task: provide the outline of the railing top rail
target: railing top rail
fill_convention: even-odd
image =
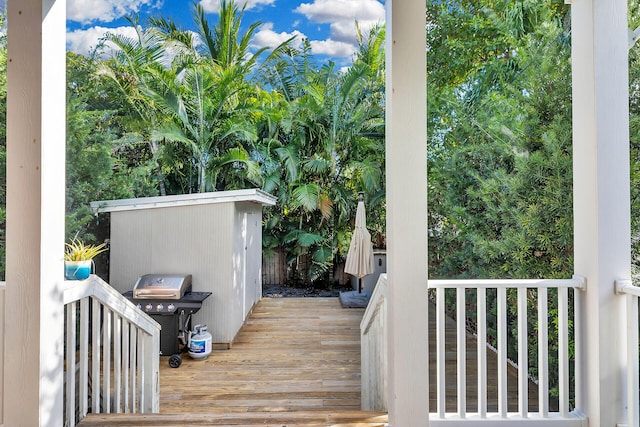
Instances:
[[[135,305],[97,276],[91,275],[88,279],[81,281],[65,281],[64,295],[63,299],[65,305],[77,301],[86,297],[91,297],[95,298],[108,307],[118,315],[133,323],[146,333],[152,335],[159,333],[160,327],[158,323],[145,313],[137,309]]]
[[[569,279],[438,279],[428,280],[428,288],[433,289],[443,288],[441,289],[478,288],[492,289],[501,288],[574,288],[581,289],[585,287],[584,279],[577,277]]]
[[[621,280],[616,280],[615,285],[616,293],[621,294],[626,294],[638,297],[640,297],[640,287],[634,285],[630,279],[623,279]]]

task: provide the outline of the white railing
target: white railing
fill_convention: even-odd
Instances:
[[[387,330],[386,326],[387,316],[387,274],[381,274],[374,289],[369,303],[365,311],[361,324],[361,406],[363,410],[378,411],[387,411]]]
[[[576,278],[564,280],[428,280],[428,286],[435,295],[435,340],[436,378],[429,381],[435,381],[436,406],[431,408],[430,425],[484,425],[523,423],[533,425],[586,426],[586,418],[578,411],[571,411],[570,385],[570,326],[575,319],[570,310],[570,289],[579,292],[585,285],[584,279]],[[386,410],[387,315],[388,293],[387,275],[381,275],[361,323],[362,374],[362,408],[366,410]],[[445,328],[448,314],[455,317],[455,354],[454,374],[456,394],[455,411],[448,410],[446,403],[447,373],[445,359],[451,359],[451,351],[447,352]],[[470,325],[474,329],[477,359],[473,364],[478,369],[472,385],[467,379],[467,339]],[[535,364],[528,360],[532,342],[538,355],[536,363],[537,373],[535,380],[529,376],[529,367]],[[489,404],[488,383],[497,383],[497,396],[490,397],[498,402],[492,410]],[[549,343],[557,347],[557,367],[553,369],[549,366]],[[515,397],[512,389],[508,394],[508,376],[518,366]],[[551,381],[557,386],[558,401],[550,404],[549,394]],[[487,367],[489,358],[496,360],[497,374],[489,378]],[[508,353],[508,338],[515,339],[516,356],[510,359]],[[537,389],[537,403],[529,408],[529,392],[533,386]],[[455,311],[447,313],[445,302],[448,296]],[[477,396],[477,402],[467,402],[467,393]],[[513,405],[517,399],[516,411],[509,408]],[[468,304],[476,306],[471,314]],[[468,406],[475,406],[473,412],[467,410]],[[495,317],[492,325],[487,317]],[[475,321],[468,324],[470,317],[475,317]],[[549,300],[556,301],[550,307]],[[470,299],[467,294],[476,294]],[[510,311],[507,303],[512,303]],[[531,322],[537,326],[530,328]]]
[[[428,287],[435,290],[436,312],[436,410],[432,417],[432,423],[468,421],[486,425],[502,420],[512,422],[517,420],[558,425],[583,425],[585,421],[581,415],[570,411],[569,323],[571,319],[569,311],[569,288],[579,289],[584,287],[584,281],[578,278],[564,280],[429,280]],[[446,412],[446,368],[445,335],[447,290],[455,291],[456,343],[456,412]],[[477,370],[475,387],[467,383],[467,344],[468,325],[475,329],[477,359],[475,363]],[[488,408],[488,350],[495,353],[498,375],[490,381],[497,381],[497,406],[493,411]],[[536,387],[529,375],[529,355],[530,349],[537,353],[537,408],[529,407],[530,386]],[[514,398],[508,392],[508,374],[511,365],[517,366],[517,412],[509,408],[510,403],[514,406]],[[553,334],[557,348],[557,370],[551,371],[549,365],[550,324],[557,333]],[[558,409],[551,409],[549,399],[550,378],[555,378],[558,392]],[[476,411],[468,414],[466,397],[469,389],[473,389],[477,396]],[[556,292],[557,305],[553,307],[558,314],[550,320],[549,311],[550,292]],[[508,356],[509,331],[516,342],[511,344],[517,354]],[[492,325],[487,321],[488,313],[495,313],[495,321]],[[529,315],[538,325],[531,331],[529,327]],[[475,299],[466,300],[468,290],[475,294]],[[471,316],[475,318],[475,322],[468,323]],[[469,311],[468,304],[477,308]],[[535,310],[528,308],[536,302]],[[535,342],[536,349],[532,348],[531,341]],[[493,332],[488,340],[489,330]]]
[[[627,297],[627,305],[626,310],[627,318],[626,341],[627,352],[626,357],[628,367],[627,372],[627,423],[625,426],[639,427],[640,423],[640,398],[639,341],[639,331],[638,306],[640,299],[640,287],[633,286],[631,280],[618,280],[615,284],[616,292]]]
[[[160,326],[152,319],[98,277],[93,275],[85,281],[65,281],[64,299],[66,318],[65,349],[65,426],[73,426],[89,413],[159,413],[159,358]]]

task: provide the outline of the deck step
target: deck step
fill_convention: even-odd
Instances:
[[[386,413],[351,410],[341,411],[313,411],[277,412],[210,413],[149,414],[90,414],[78,424],[78,427],[99,426],[104,427],[133,426],[156,427],[222,426],[243,426],[300,427],[305,426],[362,427],[383,426],[389,421]]]

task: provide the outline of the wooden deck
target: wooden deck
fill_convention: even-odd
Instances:
[[[205,361],[195,361],[186,356],[183,365],[177,369],[169,368],[165,361],[161,361],[161,411],[166,413],[175,412],[205,412],[213,409],[227,412],[304,411],[339,408],[353,410],[360,408],[360,335],[359,324],[363,314],[363,309],[352,310],[342,309],[337,298],[262,299],[256,307],[235,341],[231,350],[215,351]]]
[[[195,361],[185,355],[182,366],[176,369],[169,368],[167,356],[161,358],[160,401],[161,415],[89,415],[80,426],[121,426],[248,425],[266,425],[276,427],[315,426],[383,426],[387,420],[386,414],[360,411],[360,323],[364,309],[342,309],[337,298],[264,298],[256,307],[237,337],[231,350],[215,350],[207,360]]]
[[[238,336],[231,350],[214,351],[207,360],[195,361],[185,355],[183,365],[176,369],[169,368],[166,357],[161,358],[161,414],[140,416],[118,415],[89,415],[80,426],[109,425],[179,426],[186,425],[266,425],[291,427],[301,425],[381,426],[388,420],[385,414],[360,411],[360,323],[364,309],[342,309],[337,298],[264,298],[256,307]],[[452,373],[447,379],[447,409],[455,411],[456,399],[455,360],[455,324],[450,319],[447,326],[447,373]],[[468,412],[475,411],[475,338],[467,335]],[[489,354],[489,405],[494,406],[496,393],[495,355]],[[516,395],[516,369],[511,369],[508,388],[512,396]],[[430,344],[431,358],[431,378],[435,380],[435,343],[433,339]],[[430,409],[435,410],[435,384],[431,384]],[[435,319],[431,316],[431,337],[435,338]],[[510,410],[517,410],[517,400],[510,398]],[[530,395],[531,404],[536,403],[535,390]]]

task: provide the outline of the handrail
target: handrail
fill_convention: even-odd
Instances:
[[[387,339],[387,308],[388,286],[386,274],[381,274],[377,282],[368,305],[363,316],[361,323],[361,404],[362,410],[372,410],[385,411],[387,407],[387,350],[388,346]]]
[[[387,298],[388,284],[387,273],[380,274],[380,275],[370,299],[360,324],[361,333],[364,334],[368,332],[375,315],[377,309],[384,299]]]
[[[96,275],[92,275],[84,281],[65,281],[63,301],[64,305],[75,302],[87,297],[91,297],[95,298],[108,307],[115,313],[128,321],[133,322],[146,333],[150,335],[160,331],[160,325],[148,315],[140,310],[130,301]]]
[[[97,413],[155,413],[159,412],[159,367],[160,325],[100,278],[93,275],[83,281],[65,281],[63,295],[66,315],[65,352],[65,426],[73,426],[90,412]]]
[[[586,282],[583,277],[575,276],[570,279],[428,279],[428,289],[448,288],[447,289],[484,289],[523,288],[565,288],[584,289],[586,286]]]

